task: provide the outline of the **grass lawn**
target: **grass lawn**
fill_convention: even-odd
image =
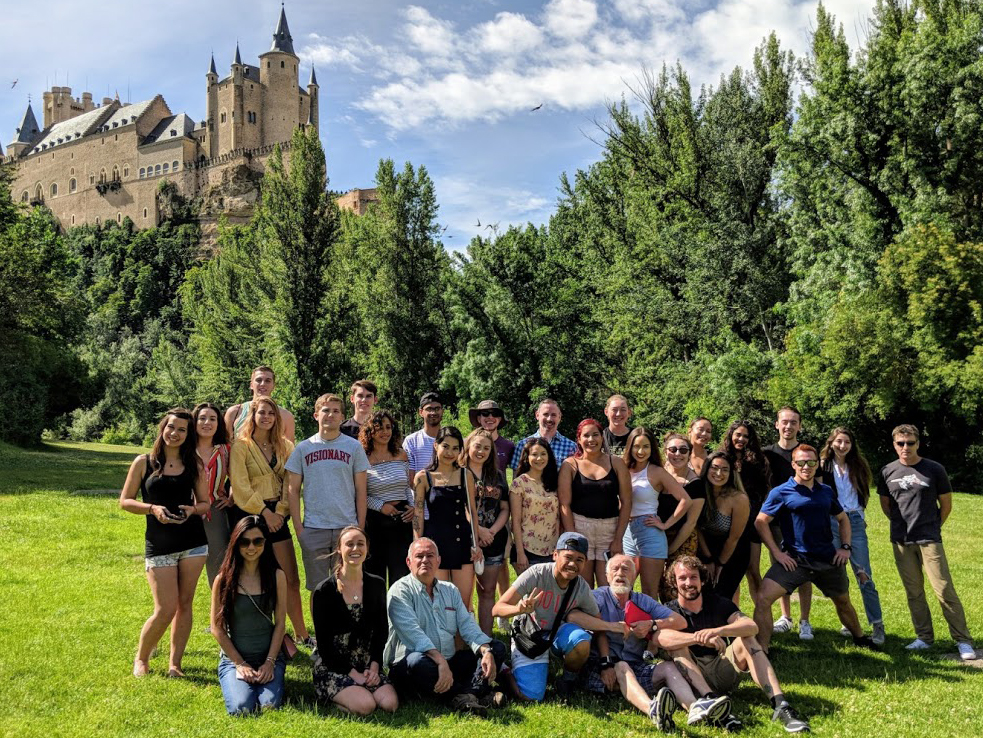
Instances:
[[[549,701],[541,706],[506,709],[485,720],[459,718],[419,704],[401,708],[395,715],[353,719],[313,704],[309,659],[302,655],[287,667],[287,702],[282,710],[254,719],[230,719],[225,713],[215,672],[218,647],[207,633],[208,599],[203,575],[196,600],[196,621],[184,664],[188,679],[170,680],[159,675],[166,667],[166,654],[151,661],[152,676],[138,681],[129,674],[140,628],[153,606],[143,570],[143,520],[118,509],[115,495],[97,493],[120,488],[136,448],[59,443],[28,452],[0,444],[0,704],[0,736],[28,737],[115,736],[390,736],[407,733],[475,738],[475,731],[493,731],[496,736],[588,735],[621,737],[655,732],[649,721],[618,698],[580,697],[566,708]],[[941,656],[955,650],[933,597],[929,595],[939,638],[936,651],[912,656],[902,648],[914,635],[888,543],[886,522],[878,511],[871,515],[872,566],[884,606],[888,640],[885,653],[875,654],[856,649],[840,636],[833,608],[826,599],[815,602],[812,618],[817,638],[808,644],[791,633],[775,638],[771,657],[792,704],[811,721],[814,734],[855,738],[867,736],[983,735],[983,672]],[[983,551],[977,526],[983,517],[983,497],[958,494],[944,535],[955,581],[977,638],[983,631]],[[747,736],[783,735],[762,693],[748,680],[732,695]],[[691,735],[721,735],[718,729],[687,730]]]

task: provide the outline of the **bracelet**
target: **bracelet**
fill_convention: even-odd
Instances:
[[[271,657],[268,656],[265,661],[275,664],[275,659]]]

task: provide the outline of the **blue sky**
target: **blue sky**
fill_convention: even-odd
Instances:
[[[446,247],[459,250],[488,223],[546,223],[556,203],[558,175],[588,166],[599,157],[595,121],[604,119],[606,104],[626,95],[642,70],[680,61],[696,85],[713,82],[736,65],[748,66],[753,49],[769,31],[776,30],[783,45],[800,54],[806,49],[817,2],[789,0],[463,0],[342,2],[338,0],[292,0],[285,5],[304,84],[314,63],[321,88],[320,126],[333,190],[370,187],[380,157],[426,166],[436,184]],[[76,97],[88,89],[97,100],[117,94],[135,103],[162,93],[173,112],[186,112],[198,121],[205,116],[205,73],[213,50],[220,76],[226,75],[238,40],[245,63],[256,64],[256,56],[269,48],[280,5],[278,0],[170,0],[166,3],[135,3],[130,0],[103,0],[95,5],[74,0],[38,0],[6,5],[0,67],[8,79],[0,78],[0,144],[8,144],[31,95],[40,122],[40,95],[48,86],[68,84]],[[854,47],[861,38],[874,0],[829,0],[824,4],[842,22]]]

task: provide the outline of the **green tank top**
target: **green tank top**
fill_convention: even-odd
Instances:
[[[249,596],[240,592],[236,595],[233,611],[233,620],[229,635],[235,647],[245,662],[256,669],[263,664],[268,655],[274,628],[272,610],[268,613],[261,612],[262,597],[254,595],[251,600]]]
[[[239,414],[234,422],[233,429],[235,438],[238,438],[241,431],[249,415],[251,400],[240,403]]]

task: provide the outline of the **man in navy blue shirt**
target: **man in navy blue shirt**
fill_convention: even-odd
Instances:
[[[853,636],[855,645],[876,649],[872,641],[864,635],[855,610],[850,600],[845,565],[850,557],[850,543],[844,543],[838,548],[834,547],[830,518],[835,518],[839,528],[840,541],[851,541],[850,522],[831,487],[815,480],[818,464],[818,453],[814,447],[802,443],[793,450],[792,461],[794,476],[771,490],[755,521],[755,526],[772,555],[774,562],[762,581],[755,600],[754,619],[759,628],[758,639],[767,653],[773,627],[772,604],[784,594],[789,594],[806,582],[812,582],[833,601],[840,619]],[[779,521],[784,543],[780,549],[769,527],[773,520]]]

